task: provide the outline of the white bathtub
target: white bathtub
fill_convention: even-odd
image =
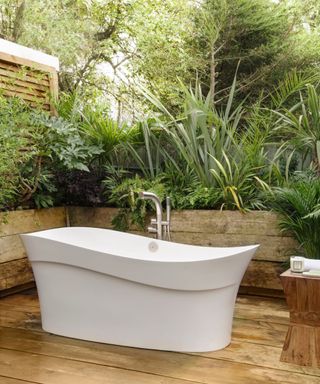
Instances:
[[[39,296],[43,329],[54,334],[94,341],[136,347],[165,350],[194,352],[218,350],[230,344],[234,306],[239,285],[250,260],[258,246],[219,248],[194,246],[156,240],[140,236],[103,229],[76,227],[67,227],[21,235],[33,268]]]

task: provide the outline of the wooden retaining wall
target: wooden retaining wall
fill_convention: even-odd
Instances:
[[[64,208],[50,208],[52,209],[14,211],[5,213],[0,213],[0,297],[2,292],[6,292],[33,282],[33,276],[31,268],[26,256],[24,248],[20,239],[19,234],[42,230],[52,228],[66,226],[66,214]]]
[[[250,264],[241,285],[242,292],[278,295],[283,291],[279,276],[286,268],[284,264],[291,250],[295,248],[297,244],[288,234],[281,233],[278,226],[278,218],[274,213],[258,211],[244,214],[234,211],[185,210],[185,211],[172,211],[172,240],[178,242],[189,244],[211,246],[234,246],[256,244],[261,245]],[[111,221],[118,210],[114,208],[94,208],[74,207],[69,209],[70,226],[91,226],[105,228],[112,228]],[[134,229],[133,229],[129,232],[147,235]]]
[[[289,235],[279,232],[277,216],[269,212],[252,212],[245,214],[233,211],[189,210],[191,211],[172,211],[172,240],[180,243],[210,246],[233,246],[255,244],[261,244],[249,266],[241,285],[242,292],[275,295],[281,294],[282,288],[279,276],[284,269],[283,262],[288,259],[288,253],[297,246],[295,242]],[[71,207],[67,209],[59,208],[19,211],[4,213],[0,213],[0,294],[33,281],[32,272],[18,233],[24,233],[57,227],[62,227],[68,224],[72,226],[88,226],[104,228],[112,228],[111,222],[118,210],[114,208],[99,208]],[[131,228],[130,232],[140,234],[147,235],[146,232],[140,231],[136,228]]]

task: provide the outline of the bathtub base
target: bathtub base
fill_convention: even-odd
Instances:
[[[32,265],[39,293],[43,329],[54,334],[91,341],[141,348],[175,351],[192,352],[212,351],[224,348],[230,343],[231,337],[233,311],[238,287],[234,285],[212,290],[196,291],[176,290],[154,287],[83,269],[57,263],[39,262],[33,262]]]

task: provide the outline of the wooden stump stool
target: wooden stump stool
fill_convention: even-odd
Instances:
[[[305,276],[301,274],[293,273],[289,270],[280,275],[290,313],[290,323],[280,359],[281,361],[305,366],[320,367],[320,278]]]

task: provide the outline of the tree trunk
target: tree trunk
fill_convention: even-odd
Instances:
[[[215,97],[216,77],[216,69],[215,50],[215,45],[216,44],[212,43],[211,47],[211,51],[210,70],[210,94],[211,106],[213,107],[215,103]]]
[[[16,43],[21,35],[23,27],[23,20],[26,4],[25,0],[23,0],[17,8],[15,18],[13,27],[12,40]]]
[[[117,125],[119,126],[121,125],[122,117],[122,113],[123,105],[121,100],[120,97],[117,101],[118,106],[117,117]]]

